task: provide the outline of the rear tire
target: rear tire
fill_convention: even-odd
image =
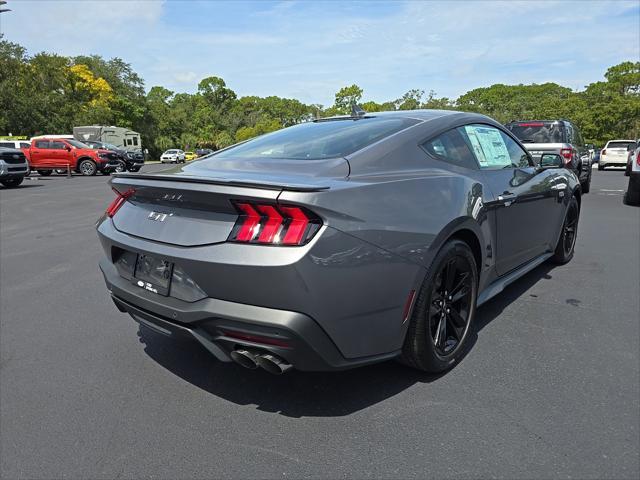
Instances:
[[[80,172],[83,176],[92,176],[96,175],[97,171],[97,167],[95,163],[91,160],[82,160],[78,166],[78,168]]]
[[[582,193],[585,194],[590,192],[591,176],[591,174],[589,174],[587,181],[582,184],[581,185]]]
[[[630,179],[627,190],[625,193],[623,200],[626,205],[636,206],[640,205],[640,180],[635,182],[633,180],[635,179]]]
[[[450,369],[461,360],[466,352],[469,337],[473,330],[477,296],[478,280],[477,266],[473,253],[467,244],[459,240],[453,240],[446,243],[438,253],[430,267],[418,295],[409,324],[402,351],[400,361],[408,366],[432,373],[440,373]]]
[[[15,177],[0,181],[4,187],[9,188],[13,188],[19,186],[23,181],[23,177]]]
[[[558,264],[567,264],[572,258],[575,251],[575,245],[577,237],[577,231],[580,212],[578,203],[576,198],[574,195],[570,201],[566,211],[565,218],[562,229],[553,257],[551,257],[551,262]]]
[[[603,171],[605,168],[605,166],[598,164],[598,171]]]

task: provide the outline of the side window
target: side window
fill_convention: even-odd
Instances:
[[[574,132],[572,125],[568,123],[565,123],[566,136],[567,136],[566,142],[572,144],[574,144],[575,139]]]
[[[523,168],[530,166],[528,154],[509,136],[497,128],[485,125],[476,124],[472,125],[467,125],[458,129],[467,139],[480,166],[483,169]]]
[[[52,141],[49,148],[59,150],[61,150],[65,149],[65,144],[64,142],[56,141]]]
[[[49,141],[45,140],[40,140],[35,142],[35,147],[41,149],[49,149]]]
[[[477,164],[470,150],[463,137],[457,129],[453,129],[443,133],[436,137],[422,144],[422,148],[433,157],[439,160],[466,168],[477,169]]]
[[[12,142],[0,142],[0,147],[14,148],[12,147],[14,146]]]
[[[574,134],[574,138],[577,146],[581,147],[585,146],[583,138],[580,131],[577,127],[573,126],[572,127]]]
[[[20,148],[29,148],[30,146],[30,144],[28,143],[20,143]]]

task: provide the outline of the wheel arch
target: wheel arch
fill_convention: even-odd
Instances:
[[[481,227],[476,220],[470,217],[462,217],[453,221],[443,228],[434,241],[429,249],[432,251],[432,258],[434,258],[438,251],[450,240],[457,239],[466,243],[472,251],[479,274],[485,259],[485,253],[489,244],[485,241],[485,236],[482,232]]]

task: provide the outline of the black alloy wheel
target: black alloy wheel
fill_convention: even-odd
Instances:
[[[563,227],[562,236],[563,250],[565,255],[569,255],[573,251],[577,236],[577,230],[579,215],[577,205],[571,204],[568,209],[566,218]]]
[[[417,297],[408,327],[400,361],[415,368],[433,373],[441,373],[451,368],[460,361],[466,352],[469,338],[473,329],[478,285],[478,275],[475,257],[468,244],[456,239],[448,242],[443,246],[434,259]]]
[[[564,264],[570,261],[574,255],[580,211],[579,205],[575,196],[572,196],[566,211],[565,218],[559,238],[552,260],[555,263],[560,264]]]
[[[472,270],[465,257],[457,255],[449,260],[441,269],[437,275],[432,287],[430,307],[428,311],[428,322],[433,343],[437,354],[444,358],[453,354],[460,345],[466,333],[468,327],[472,302]]]

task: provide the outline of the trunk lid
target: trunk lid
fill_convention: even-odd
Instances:
[[[348,174],[348,163],[343,159],[312,161],[277,161],[273,160],[245,162],[226,160],[211,166],[211,158],[183,166],[173,167],[156,173],[142,174],[117,174],[111,181],[112,186],[121,193],[134,190],[112,219],[115,228],[124,233],[154,241],[187,247],[225,242],[228,238],[238,217],[238,213],[232,202],[244,200],[275,203],[282,190],[305,191],[320,191],[330,188],[331,181],[345,178]],[[314,163],[314,166],[295,166],[301,163]]]

